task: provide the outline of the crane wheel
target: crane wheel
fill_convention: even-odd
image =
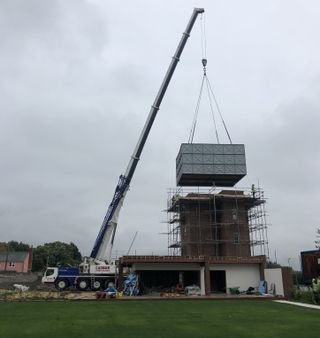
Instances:
[[[95,280],[92,284],[91,286],[92,290],[97,291],[103,288],[103,281],[99,280]]]
[[[60,279],[55,285],[58,290],[60,291],[64,291],[69,287],[69,283],[67,279]]]
[[[90,285],[89,279],[83,278],[81,278],[77,280],[76,286],[79,291],[84,291],[88,289]]]

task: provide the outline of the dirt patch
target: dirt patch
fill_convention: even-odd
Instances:
[[[31,290],[29,291],[23,292],[15,290],[0,289],[0,300],[5,301],[12,301],[35,300],[84,300],[95,299],[95,292],[59,292],[54,290],[46,291]]]

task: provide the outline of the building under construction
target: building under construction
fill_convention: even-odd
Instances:
[[[260,187],[253,186],[249,189],[235,189],[235,185],[246,173],[244,145],[200,144],[182,144],[177,159],[177,188],[168,190],[167,216],[168,256],[124,256],[120,258],[120,279],[123,272],[123,267],[128,267],[135,271],[139,277],[142,292],[148,293],[157,290],[175,290],[177,286],[199,285],[202,295],[209,295],[213,293],[230,293],[234,288],[244,292],[249,289],[257,291],[260,282],[266,280],[273,285],[276,279],[278,294],[284,295],[283,286],[282,271],[272,271],[266,270],[266,262],[269,255],[264,191]]]
[[[248,257],[256,255],[262,255],[269,256],[264,192],[259,188],[254,191],[248,190],[213,189],[207,190],[198,188],[197,192],[189,188],[181,187],[177,189],[170,189],[168,193],[168,254],[187,256],[201,255],[215,257],[222,257],[235,256]]]

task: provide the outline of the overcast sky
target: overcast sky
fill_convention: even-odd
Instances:
[[[16,240],[36,245],[57,240],[76,243],[82,253],[89,255],[120,174],[124,172],[161,81],[194,7],[205,7],[208,73],[234,143],[246,144],[248,176],[239,183],[239,188],[259,181],[268,198],[267,203],[271,260],[276,249],[278,262],[298,266],[299,251],[314,249],[315,231],[320,224],[318,208],[320,204],[318,181],[320,169],[320,146],[319,137],[320,115],[320,48],[319,43],[320,21],[320,5],[318,1],[255,1],[138,1],[68,0],[64,1],[22,0],[0,0],[0,217],[1,241]],[[115,251],[118,255],[126,253],[135,232],[139,232],[131,252],[138,254],[167,254],[167,237],[158,233],[165,231],[167,188],[175,187],[175,159],[181,143],[187,142],[202,77],[200,24],[198,20],[188,42],[147,142],[120,216]],[[215,143],[212,120],[205,101],[200,110],[195,142]],[[227,141],[220,125],[222,142]]]

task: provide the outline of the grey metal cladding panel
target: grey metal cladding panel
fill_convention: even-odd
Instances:
[[[235,165],[235,174],[240,175],[245,175],[247,174],[246,167],[245,165]]]
[[[188,143],[183,143],[181,145],[179,153],[194,153],[215,154],[245,154],[245,148],[243,144],[216,144]]]
[[[224,155],[224,164],[234,164],[235,162],[234,155]]]
[[[193,153],[196,154],[202,154],[203,152],[203,144],[193,144]]]
[[[206,154],[213,154],[214,152],[214,145],[212,144],[203,144],[203,153]]]
[[[234,146],[231,144],[226,144],[224,145],[223,146],[223,153],[226,154],[230,154],[230,155],[234,154]]]
[[[228,175],[232,175],[235,174],[235,166],[233,165],[225,165],[224,168],[224,173]]]
[[[244,165],[246,164],[245,157],[244,153],[243,155],[234,155],[234,162],[235,164]]]
[[[213,144],[213,154],[224,154],[224,148],[222,144]]]
[[[203,165],[201,164],[193,164],[192,167],[192,173],[197,174],[203,174]]]
[[[182,175],[182,164],[180,165],[176,168],[176,173],[179,174],[181,173]]]
[[[212,164],[214,163],[213,156],[214,155],[204,154],[203,155],[203,164]]]
[[[176,162],[176,171],[177,183],[181,179],[183,182],[185,175],[198,175],[194,182],[203,182],[207,179],[205,177],[213,175],[217,181],[221,178],[220,181],[223,180],[224,175],[230,176],[239,176],[243,177],[246,173],[246,167],[245,150],[244,145],[240,144],[233,145],[227,144],[182,144]]]
[[[199,154],[193,154],[192,157],[192,163],[195,164],[202,164],[203,162],[203,156],[200,152]]]
[[[192,153],[193,151],[193,144],[183,143],[182,145],[181,143],[180,152],[181,153]]]
[[[178,165],[178,163],[181,163],[181,157],[182,157],[180,153],[179,153],[176,159],[176,165]]]
[[[245,152],[245,148],[243,144],[236,144],[232,145],[234,146],[234,154],[243,154],[244,156]]]
[[[213,170],[214,174],[219,174],[223,175],[224,173],[224,165],[215,165],[217,164],[213,165]]]
[[[180,163],[183,155],[183,153],[179,151],[179,152],[176,158],[176,163]]]
[[[193,165],[191,164],[183,164],[181,169],[182,173],[193,173]]]
[[[182,177],[182,174],[178,174],[180,175],[176,175],[176,184],[179,185]]]
[[[182,175],[182,166],[181,166],[178,168],[177,166],[176,171],[176,176],[180,175],[181,173]]]
[[[181,155],[181,163],[183,163],[192,164],[193,162],[193,156],[194,155],[185,153]]]
[[[214,154],[213,159],[214,164],[224,164],[224,155],[215,155]]]
[[[203,174],[214,174],[213,165],[206,164],[204,165],[203,166]]]

